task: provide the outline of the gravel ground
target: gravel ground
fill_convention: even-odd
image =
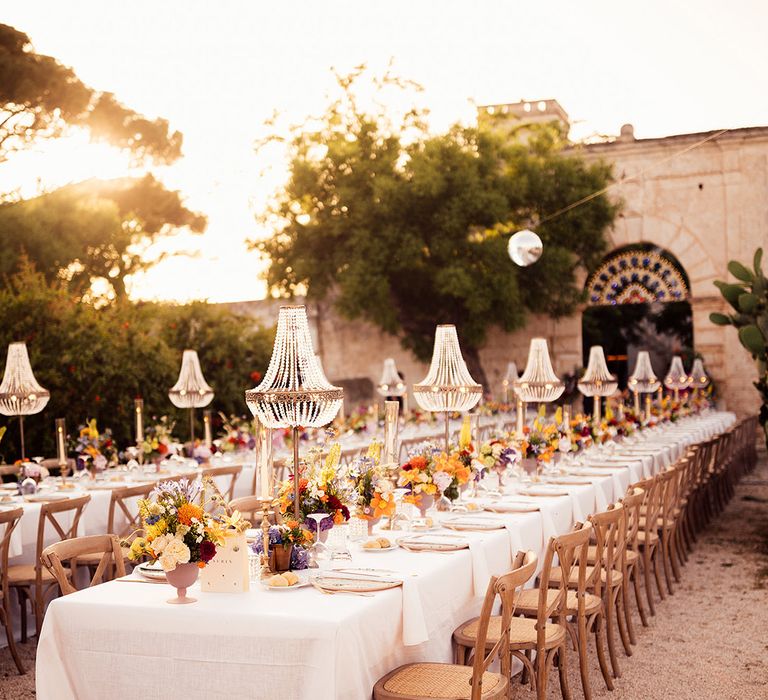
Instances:
[[[721,516],[704,532],[682,573],[683,578],[674,595],[657,605],[657,615],[650,619],[650,627],[644,629],[636,616],[637,645],[631,659],[618,652],[623,677],[616,681],[613,693],[606,690],[592,649],[592,697],[616,700],[687,700],[768,698],[768,462],[765,451],[761,449],[758,467],[738,485],[735,497]],[[35,697],[34,682],[35,647],[34,640],[18,648],[28,670],[25,676],[19,676],[7,649],[0,649],[0,700],[19,700]],[[570,654],[569,678],[574,699],[582,696],[575,654]],[[514,685],[513,698],[534,698],[527,686]],[[561,698],[556,674],[550,676],[550,699]]]

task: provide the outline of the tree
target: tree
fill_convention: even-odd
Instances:
[[[182,135],[177,131],[171,133],[167,119],[150,120],[134,111],[121,105],[112,93],[96,91],[82,83],[71,68],[65,67],[54,58],[36,53],[27,35],[7,25],[0,24],[0,163],[12,152],[24,148],[35,140],[59,136],[69,127],[87,128],[94,139],[106,141],[120,148],[129,150],[140,160],[152,159],[159,163],[171,163],[181,156]]]
[[[33,199],[0,205],[0,245],[4,251],[0,264],[0,272],[8,275],[16,269],[20,254],[26,254],[49,280],[60,277],[70,280],[70,289],[84,294],[96,279],[107,280],[118,300],[126,298],[126,277],[159,262],[159,258],[149,262],[142,257],[143,248],[160,236],[170,235],[180,226],[196,232],[204,231],[206,218],[184,207],[179,191],[169,191],[150,174],[140,179],[126,178],[109,181],[92,180],[65,187]]]
[[[223,307],[198,303],[185,306],[149,303],[116,305],[99,309],[90,304],[74,302],[61,280],[49,281],[24,258],[19,269],[0,290],[0,316],[5,320],[0,329],[0,362],[4,362],[4,349],[12,341],[26,341],[33,370],[40,384],[51,392],[51,400],[45,410],[24,420],[29,454],[54,455],[54,418],[65,417],[70,435],[89,418],[96,418],[100,428],[110,427],[121,450],[133,442],[133,401],[138,395],[144,399],[147,416],[168,415],[179,423],[177,437],[186,438],[187,415],[171,406],[167,392],[178,376],[183,348],[197,348],[205,376],[216,392],[211,409],[241,415],[247,413],[243,392],[255,383],[250,373],[267,370],[273,339],[273,331],[257,327],[252,320],[235,315]],[[18,433],[14,419],[0,417],[0,424],[10,426],[0,445],[0,454],[10,462],[18,456]]]
[[[436,322],[456,324],[465,356],[475,378],[487,385],[478,352],[492,323],[510,332],[524,324],[526,311],[561,316],[571,313],[583,295],[575,277],[579,268],[595,266],[605,248],[604,231],[611,225],[617,209],[604,194],[547,222],[545,217],[604,187],[611,179],[610,167],[602,163],[586,164],[578,155],[564,151],[568,145],[562,129],[553,124],[527,129],[526,140],[510,140],[489,128],[453,127],[447,134],[428,135],[418,111],[409,112],[399,124],[359,108],[353,91],[360,71],[339,80],[344,95],[331,104],[318,126],[295,129],[289,142],[290,176],[263,220],[275,226],[273,237],[252,244],[270,258],[267,280],[272,291],[286,296],[306,290],[309,298],[330,300],[349,318],[363,318],[400,337],[403,345],[424,361],[430,357]],[[533,222],[542,221],[536,228],[544,243],[544,256],[530,269],[515,268],[506,254],[508,234]]]

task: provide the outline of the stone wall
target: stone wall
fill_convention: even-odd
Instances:
[[[582,147],[586,159],[602,158],[614,164],[614,175],[620,183],[611,193],[625,205],[609,237],[612,248],[639,242],[653,243],[672,252],[688,273],[691,287],[695,347],[704,356],[706,367],[718,384],[722,405],[742,415],[756,412],[759,401],[751,382],[755,375],[754,363],[740,344],[733,328],[715,326],[708,321],[709,312],[727,310],[712,281],[727,278],[727,262],[732,259],[750,261],[757,246],[768,246],[768,127],[732,130],[682,155],[671,157],[705,138],[708,134],[689,134],[658,139],[634,140],[629,129],[616,141]],[[344,320],[326,306],[309,308],[314,340],[328,377],[336,382],[367,378],[373,387],[379,380],[384,358],[393,356],[408,385],[423,378],[428,368],[400,346],[399,341],[369,324]],[[524,329],[509,335],[492,328],[480,356],[494,395],[501,396],[501,381],[509,361],[514,360],[522,371],[531,337],[542,336],[548,339],[555,369],[560,375],[581,365],[581,313],[559,320],[532,316]],[[267,323],[274,323],[280,301],[269,300],[230,305]]]

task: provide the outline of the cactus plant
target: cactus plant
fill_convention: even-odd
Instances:
[[[714,283],[735,312],[729,314],[715,313],[710,314],[710,321],[717,325],[732,325],[738,329],[738,336],[741,343],[751,354],[757,365],[758,379],[754,384],[760,395],[762,402],[759,419],[768,447],[768,280],[762,270],[763,249],[759,248],[754,255],[753,270],[736,261],[729,262],[728,271],[738,280],[735,284],[718,281]]]

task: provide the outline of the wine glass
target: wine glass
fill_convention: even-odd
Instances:
[[[390,529],[394,530],[399,529],[398,524],[401,519],[403,522],[402,530],[407,530],[410,522],[410,518],[406,513],[404,507],[404,497],[409,493],[409,489],[400,487],[393,490],[395,501],[395,511],[390,519]]]
[[[326,513],[312,513],[307,516],[315,522],[315,536],[313,545],[308,549],[310,568],[326,568],[331,556],[328,546],[320,540],[321,522],[330,516]]]

